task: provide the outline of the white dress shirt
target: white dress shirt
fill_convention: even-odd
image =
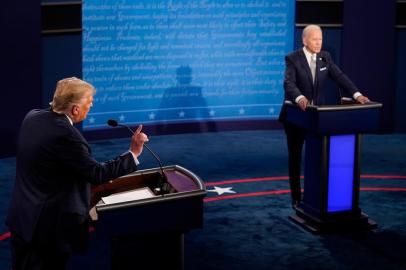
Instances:
[[[305,46],[303,47],[303,51],[306,57],[307,62],[309,66],[310,69],[311,67],[311,58],[314,57],[317,59],[317,54],[313,54],[307,50]],[[362,95],[359,91],[358,91],[353,94],[353,98],[356,100],[358,97]],[[300,99],[304,97],[304,95],[299,95],[295,100],[296,103],[298,103]]]

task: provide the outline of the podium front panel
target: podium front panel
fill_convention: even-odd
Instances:
[[[327,201],[327,212],[351,211],[353,207],[353,195],[355,160],[356,139],[355,135],[336,135],[330,137],[329,144],[328,180]]]

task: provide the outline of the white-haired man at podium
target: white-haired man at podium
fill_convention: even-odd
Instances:
[[[354,84],[339,68],[333,61],[329,53],[322,50],[322,31],[320,27],[316,25],[307,25],[302,32],[302,40],[304,47],[288,54],[285,58],[286,65],[284,82],[285,98],[285,102],[287,101],[296,104],[304,111],[308,105],[323,105],[325,97],[324,83],[330,78],[338,84],[340,88],[344,90],[353,97],[356,102],[365,103],[369,101],[367,97],[361,94],[360,90]],[[292,201],[292,207],[297,207],[301,200],[301,192],[300,179],[302,150],[305,137],[305,130],[287,122],[286,119],[286,108],[283,104],[279,118],[283,124],[287,139],[289,158],[289,179]]]
[[[73,77],[60,80],[57,84],[53,99],[50,109],[37,109],[30,111],[22,122],[18,143],[16,180],[6,221],[12,234],[11,239],[12,258],[13,270],[64,269],[72,252],[86,249],[88,229],[88,216],[90,200],[90,184],[97,184],[105,182],[135,171],[139,162],[136,158],[142,153],[144,142],[148,141],[147,136],[141,132],[142,126],[139,126],[131,140],[128,152],[122,154],[111,160],[104,162],[98,162],[92,157],[89,145],[80,132],[73,124],[83,121],[86,117],[92,105],[95,88],[90,84],[77,78]]]

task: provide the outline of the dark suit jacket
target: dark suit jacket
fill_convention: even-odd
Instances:
[[[324,103],[325,95],[323,87],[327,79],[330,78],[338,84],[340,88],[352,95],[359,90],[357,88],[351,81],[339,68],[333,61],[329,53],[325,51],[321,51],[317,56],[316,65],[316,75],[315,82],[313,82],[310,68],[302,48],[289,54],[285,58],[286,65],[284,83],[285,99],[294,103],[296,98],[300,95],[304,95],[309,101],[313,101],[314,105],[323,105]],[[282,107],[279,119],[284,122],[286,111],[284,105]]]
[[[65,115],[58,114],[50,110],[32,110],[26,115],[21,127],[18,142],[17,165],[16,179],[6,223],[12,232],[17,234],[29,243],[34,238],[45,245],[63,249],[75,249],[76,244],[83,245],[83,237],[87,236],[88,228],[87,224],[90,198],[90,184],[99,184],[126,174],[137,169],[131,153],[127,153],[107,162],[99,163],[91,156],[90,147],[79,131],[71,124]]]

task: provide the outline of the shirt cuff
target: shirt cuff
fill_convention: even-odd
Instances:
[[[358,97],[362,95],[358,90],[357,93],[356,91],[353,95],[353,98],[356,100]]]
[[[129,150],[128,152],[132,154],[134,161],[137,166],[140,164],[139,160],[137,158],[134,153]]]
[[[298,103],[301,98],[306,97],[303,95],[299,95],[295,100],[296,103]]]

